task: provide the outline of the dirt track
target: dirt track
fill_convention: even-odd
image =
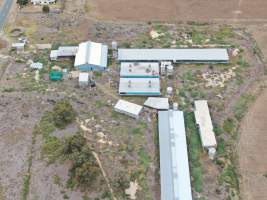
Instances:
[[[195,0],[132,0],[91,0],[97,10],[98,15],[102,18],[110,20],[150,21],[178,21],[193,20],[197,21],[201,20],[208,21],[212,20],[219,21],[223,20],[230,21],[263,21],[267,22],[267,14],[266,10],[267,6],[267,0],[201,0],[203,1]]]
[[[244,200],[267,200],[267,178],[263,176],[267,171],[267,161],[266,157],[267,153],[266,145],[267,141],[266,127],[267,115],[267,109],[266,105],[267,99],[267,89],[263,93],[257,100],[251,108],[242,123],[241,130],[242,132],[239,144],[239,157],[240,171],[242,175],[242,183],[241,192]]]

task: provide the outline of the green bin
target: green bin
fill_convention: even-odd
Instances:
[[[62,80],[63,74],[61,71],[51,71],[50,74],[50,80],[55,81],[57,81]]]

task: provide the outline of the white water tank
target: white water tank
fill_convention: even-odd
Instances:
[[[216,155],[216,149],[212,147],[208,149],[208,155],[211,160],[214,160]]]
[[[118,46],[116,41],[112,41],[111,46],[112,46],[112,50],[117,50],[117,48]]]
[[[167,75],[170,76],[172,75],[174,70],[173,65],[167,65]]]
[[[167,87],[167,95],[172,95],[173,93],[173,88],[171,87]]]
[[[178,109],[178,104],[179,103],[175,102],[173,104],[173,110],[177,111]]]

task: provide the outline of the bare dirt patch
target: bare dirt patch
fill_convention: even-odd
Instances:
[[[252,1],[248,0],[207,0],[203,1],[195,0],[147,0],[146,1],[140,0],[115,0],[111,1],[107,0],[94,0],[92,1],[96,6],[98,15],[105,19],[114,20],[149,21],[177,21],[192,20],[197,21],[202,20],[206,21],[224,19],[230,20],[231,19],[241,19],[245,20],[266,19],[267,14],[266,12],[267,2],[264,0],[256,0]]]
[[[240,168],[241,180],[241,197],[245,200],[251,200],[253,199],[262,200],[267,198],[267,193],[265,189],[267,185],[267,179],[265,176],[267,171],[266,152],[266,146],[267,142],[266,131],[267,126],[266,121],[267,119],[266,108],[265,104],[267,100],[267,91],[266,88],[251,107],[245,118],[243,120],[241,124],[241,135],[238,147],[239,164]],[[267,54],[267,49],[266,40],[267,42],[266,26],[259,27],[251,26],[249,29],[255,39],[265,58],[266,58]]]
[[[241,193],[244,200],[263,200],[267,199],[267,193],[266,189],[267,185],[267,179],[264,175],[267,171],[267,162],[266,157],[267,151],[266,147],[267,137],[266,133],[267,123],[266,125],[267,117],[267,109],[265,104],[267,100],[267,90],[265,90],[250,109],[245,118],[243,119],[241,129],[242,134],[239,143],[238,153],[239,157],[240,170],[242,177],[242,182]]]

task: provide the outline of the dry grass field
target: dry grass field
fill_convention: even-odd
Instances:
[[[267,197],[266,186],[267,188],[267,180],[266,175],[267,171],[266,164],[267,166],[266,157],[266,147],[267,139],[266,135],[267,123],[266,124],[267,116],[267,109],[265,105],[267,100],[267,91],[266,88],[251,107],[245,118],[243,119],[240,130],[241,134],[238,146],[238,153],[239,163],[241,178],[241,195],[243,200],[265,200]],[[252,33],[263,53],[266,59],[267,53],[267,33],[266,35],[267,28],[263,26],[258,28],[254,27],[250,27],[250,30]]]
[[[110,20],[120,20],[143,21],[183,21],[187,20],[198,21],[211,21],[209,20],[220,21],[267,21],[267,14],[266,10],[267,6],[267,1],[263,0],[201,0],[151,0],[134,0],[136,1],[128,0],[91,0],[96,6],[98,15],[102,18]]]
[[[242,182],[241,193],[244,200],[265,200],[267,195],[266,194],[267,181],[266,174],[266,164],[267,166],[266,155],[267,151],[266,146],[267,138],[266,131],[267,109],[265,105],[267,98],[267,90],[265,90],[261,96],[257,100],[253,106],[252,106],[244,120],[241,128],[242,132],[241,137],[239,144],[239,154],[240,172],[242,176]]]

